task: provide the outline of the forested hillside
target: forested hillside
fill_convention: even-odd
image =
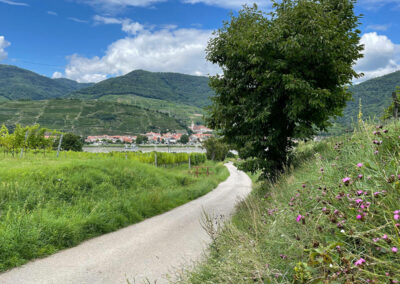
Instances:
[[[141,70],[137,70],[122,76],[108,79],[88,88],[82,89],[73,93],[71,96],[75,98],[86,99],[96,99],[106,95],[135,95],[150,98],[163,100],[200,107],[203,107],[211,103],[209,98],[214,94],[208,84],[209,79],[206,77],[194,76],[176,73],[155,73]]]
[[[383,115],[384,109],[388,107],[392,101],[392,94],[395,90],[396,86],[400,86],[400,71],[398,71],[393,73],[366,81],[360,84],[351,86],[349,89],[353,96],[353,100],[348,103],[344,111],[344,116],[337,121],[349,125],[352,121],[357,121],[357,118],[359,106],[359,100],[361,97],[362,105],[362,110],[364,118],[371,117],[380,117]]]
[[[9,65],[4,65],[0,64],[0,101],[25,99],[34,100],[48,99],[62,97],[73,91],[92,85],[90,84],[83,84],[67,79],[52,79],[18,67]]]

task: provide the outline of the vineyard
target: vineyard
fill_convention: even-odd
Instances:
[[[0,129],[0,149],[3,149],[4,156],[11,155],[15,158],[19,152],[18,157],[28,159],[36,156],[40,153],[56,156],[56,151],[52,150],[59,140],[62,133],[44,128],[42,128],[38,125],[23,127],[17,123],[13,133],[9,133],[9,131],[4,124]],[[195,153],[176,153],[154,152],[149,153],[135,152],[130,152],[92,153],[74,152],[68,151],[61,154],[60,159],[67,157],[78,159],[102,159],[107,158],[132,160],[147,164],[166,167],[176,166],[187,163],[195,166],[205,162],[206,158],[205,154]]]

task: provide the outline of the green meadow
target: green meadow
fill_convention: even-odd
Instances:
[[[30,260],[46,256],[62,249],[74,246],[87,239],[133,224],[171,209],[197,198],[212,190],[230,174],[223,165],[207,161],[203,164],[211,167],[211,175],[197,178],[190,174],[187,163],[181,162],[185,159],[176,159],[176,163],[156,168],[150,158],[143,163],[137,160],[137,155],[115,155],[62,152],[58,159],[54,152],[34,154],[30,152],[22,158],[1,155],[0,162],[0,272],[23,264]],[[198,156],[196,161],[203,161]]]

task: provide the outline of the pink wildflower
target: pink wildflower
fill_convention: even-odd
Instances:
[[[363,163],[358,163],[357,166],[359,168],[363,167]]]
[[[393,253],[397,253],[398,252],[398,248],[396,247],[392,247],[392,249],[391,249]]]
[[[300,222],[303,217],[302,215],[298,215],[296,219],[297,222]]]
[[[351,179],[350,177],[346,177],[342,179],[342,182],[346,185],[348,185],[350,183]]]
[[[363,194],[364,192],[362,190],[358,190],[360,191],[357,191],[357,195],[359,196]]]
[[[400,219],[400,215],[399,214],[395,214],[394,216],[394,220],[399,220]]]
[[[364,217],[361,215],[357,215],[356,219],[357,218],[359,220],[360,220]]]
[[[360,266],[364,264],[366,261],[365,259],[361,258],[355,262],[356,267],[357,266]]]
[[[363,177],[362,173],[361,175],[360,173],[358,176],[359,179],[362,179]]]

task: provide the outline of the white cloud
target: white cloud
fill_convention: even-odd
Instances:
[[[8,41],[6,41],[4,36],[0,36],[0,61],[6,59],[8,55],[9,54],[5,51],[5,47],[6,48],[11,45]]]
[[[73,17],[69,17],[66,19],[79,23],[88,23],[88,21],[87,20],[83,20],[78,18]]]
[[[52,11],[47,11],[47,14],[54,16],[58,16],[58,14],[56,12]]]
[[[133,22],[129,19],[122,19],[107,17],[96,15],[94,18],[95,23],[112,24],[119,24],[122,26],[122,30],[127,33],[132,35],[136,35],[140,31],[144,30],[144,26],[137,22]]]
[[[0,0],[0,3],[3,3],[16,6],[29,6],[29,4],[21,2],[17,2],[9,0]]]
[[[97,82],[105,79],[111,76],[123,75],[137,69],[142,69],[157,72],[177,72],[196,75],[201,75],[214,74],[221,71],[218,67],[213,65],[205,60],[205,49],[208,41],[212,34],[212,31],[195,29],[177,29],[175,30],[165,29],[154,31],[143,29],[135,36],[131,36],[118,40],[110,45],[103,57],[97,57],[88,58],[75,54],[68,57],[69,63],[64,71],[65,77],[82,82]]]
[[[63,76],[61,72],[54,72],[52,76],[53,80],[54,79],[62,78]]]
[[[400,69],[400,45],[394,44],[387,36],[383,35],[379,35],[375,32],[364,34],[361,38],[361,43],[364,44],[365,48],[363,52],[364,57],[359,60],[355,66],[356,71],[364,73],[364,77],[357,81],[359,82],[362,81],[387,74],[396,71]]]
[[[386,31],[390,26],[391,25],[369,25],[365,28],[368,30],[381,31]]]
[[[230,8],[239,9],[244,5],[252,6],[255,2],[258,6],[263,7],[270,6],[271,2],[270,0],[182,0],[182,2],[190,4],[204,3],[204,4],[212,6],[217,6],[230,9]]]
[[[132,6],[130,7],[144,7],[149,6],[156,3],[167,1],[168,0],[75,0],[75,1],[91,5],[91,6],[101,8],[101,9],[106,11],[113,12],[120,10],[121,10],[121,8]]]

